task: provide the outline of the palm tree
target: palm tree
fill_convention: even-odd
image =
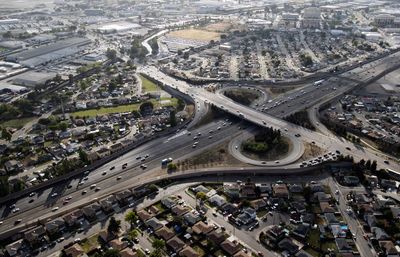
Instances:
[[[109,224],[107,229],[109,233],[117,234],[119,231],[121,227],[121,222],[120,220],[116,220],[115,217],[111,217]]]

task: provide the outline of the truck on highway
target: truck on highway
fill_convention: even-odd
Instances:
[[[314,81],[314,86],[318,87],[319,86],[325,81],[323,80],[319,80],[315,82]]]
[[[161,162],[161,166],[164,167],[169,163],[173,161],[174,160],[170,157],[166,159],[163,159]]]

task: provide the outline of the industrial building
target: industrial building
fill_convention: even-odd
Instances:
[[[29,49],[18,53],[12,54],[7,56],[6,59],[8,61],[16,62],[26,67],[32,68],[37,66],[43,64],[62,58],[72,55],[82,50],[82,47],[86,45],[91,43],[91,40],[86,38],[71,38],[50,44]]]

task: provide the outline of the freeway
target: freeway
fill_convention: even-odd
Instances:
[[[297,135],[297,137],[301,137],[304,142],[313,143],[329,152],[333,152],[338,151],[345,155],[352,155],[355,160],[368,159],[377,160],[379,168],[386,168],[399,169],[399,163],[384,164],[385,158],[377,155],[380,153],[372,149],[364,148],[354,144],[341,138],[333,137],[317,132],[312,131],[285,121],[279,118],[263,112],[239,104],[219,94],[214,94],[198,87],[194,87],[186,82],[175,79],[163,73],[153,66],[149,66],[140,69],[142,73],[146,74],[154,79],[159,81],[191,96],[197,101],[201,101],[212,104],[217,107],[222,109],[229,113],[240,117],[258,125],[272,127],[275,129],[284,129],[288,134]],[[396,53],[384,58],[342,74],[339,79],[345,79],[350,82],[354,76],[359,80],[363,79],[366,83],[371,81],[382,72],[386,70],[390,70],[398,66],[395,60],[399,58],[400,53]],[[339,96],[360,84],[358,82],[345,84],[340,83],[342,90],[332,88],[331,93],[323,92],[317,95],[310,95],[304,94],[304,101],[310,101],[310,99],[318,99],[319,102]],[[294,105],[293,108],[298,110],[303,108],[303,106]],[[330,83],[326,83],[326,87],[330,87]],[[310,85],[306,87],[314,87],[314,85]],[[318,90],[310,90],[311,93]]]
[[[219,120],[210,123],[197,129],[190,131],[185,130],[179,131],[176,135],[164,138],[159,138],[132,151],[114,160],[84,176],[72,180],[66,183],[60,183],[52,187],[39,192],[32,196],[27,196],[16,201],[0,207],[0,211],[3,223],[0,227],[0,234],[15,228],[15,223],[18,219],[22,219],[21,227],[26,223],[42,219],[48,214],[56,214],[75,207],[80,204],[90,202],[93,198],[105,196],[117,190],[120,190],[122,185],[133,185],[132,181],[138,182],[139,177],[147,178],[151,177],[155,174],[160,175],[166,174],[166,170],[161,170],[160,165],[162,159],[171,157],[177,160],[188,158],[216,145],[241,132],[238,128],[238,124]],[[214,130],[212,139],[207,139],[209,130]],[[123,170],[121,166],[127,162],[127,168]],[[50,212],[54,207],[58,207],[58,211]],[[16,213],[11,212],[16,208],[20,208]],[[141,168],[140,165],[147,165],[146,169]],[[194,141],[198,141],[197,145],[193,147]],[[90,189],[90,186],[96,184],[95,188]],[[147,155],[144,162],[141,160]],[[195,135],[199,138],[194,140]],[[217,127],[222,127],[218,131]],[[199,132],[203,136],[198,136]],[[72,198],[68,201],[65,199]]]

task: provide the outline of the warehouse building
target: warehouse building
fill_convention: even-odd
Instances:
[[[72,55],[82,50],[82,46],[83,47],[91,43],[91,40],[86,38],[72,38],[70,39],[62,40],[54,43],[42,46],[36,48],[32,48],[28,50],[6,56],[6,60],[19,63],[24,66],[31,68],[65,57]]]

